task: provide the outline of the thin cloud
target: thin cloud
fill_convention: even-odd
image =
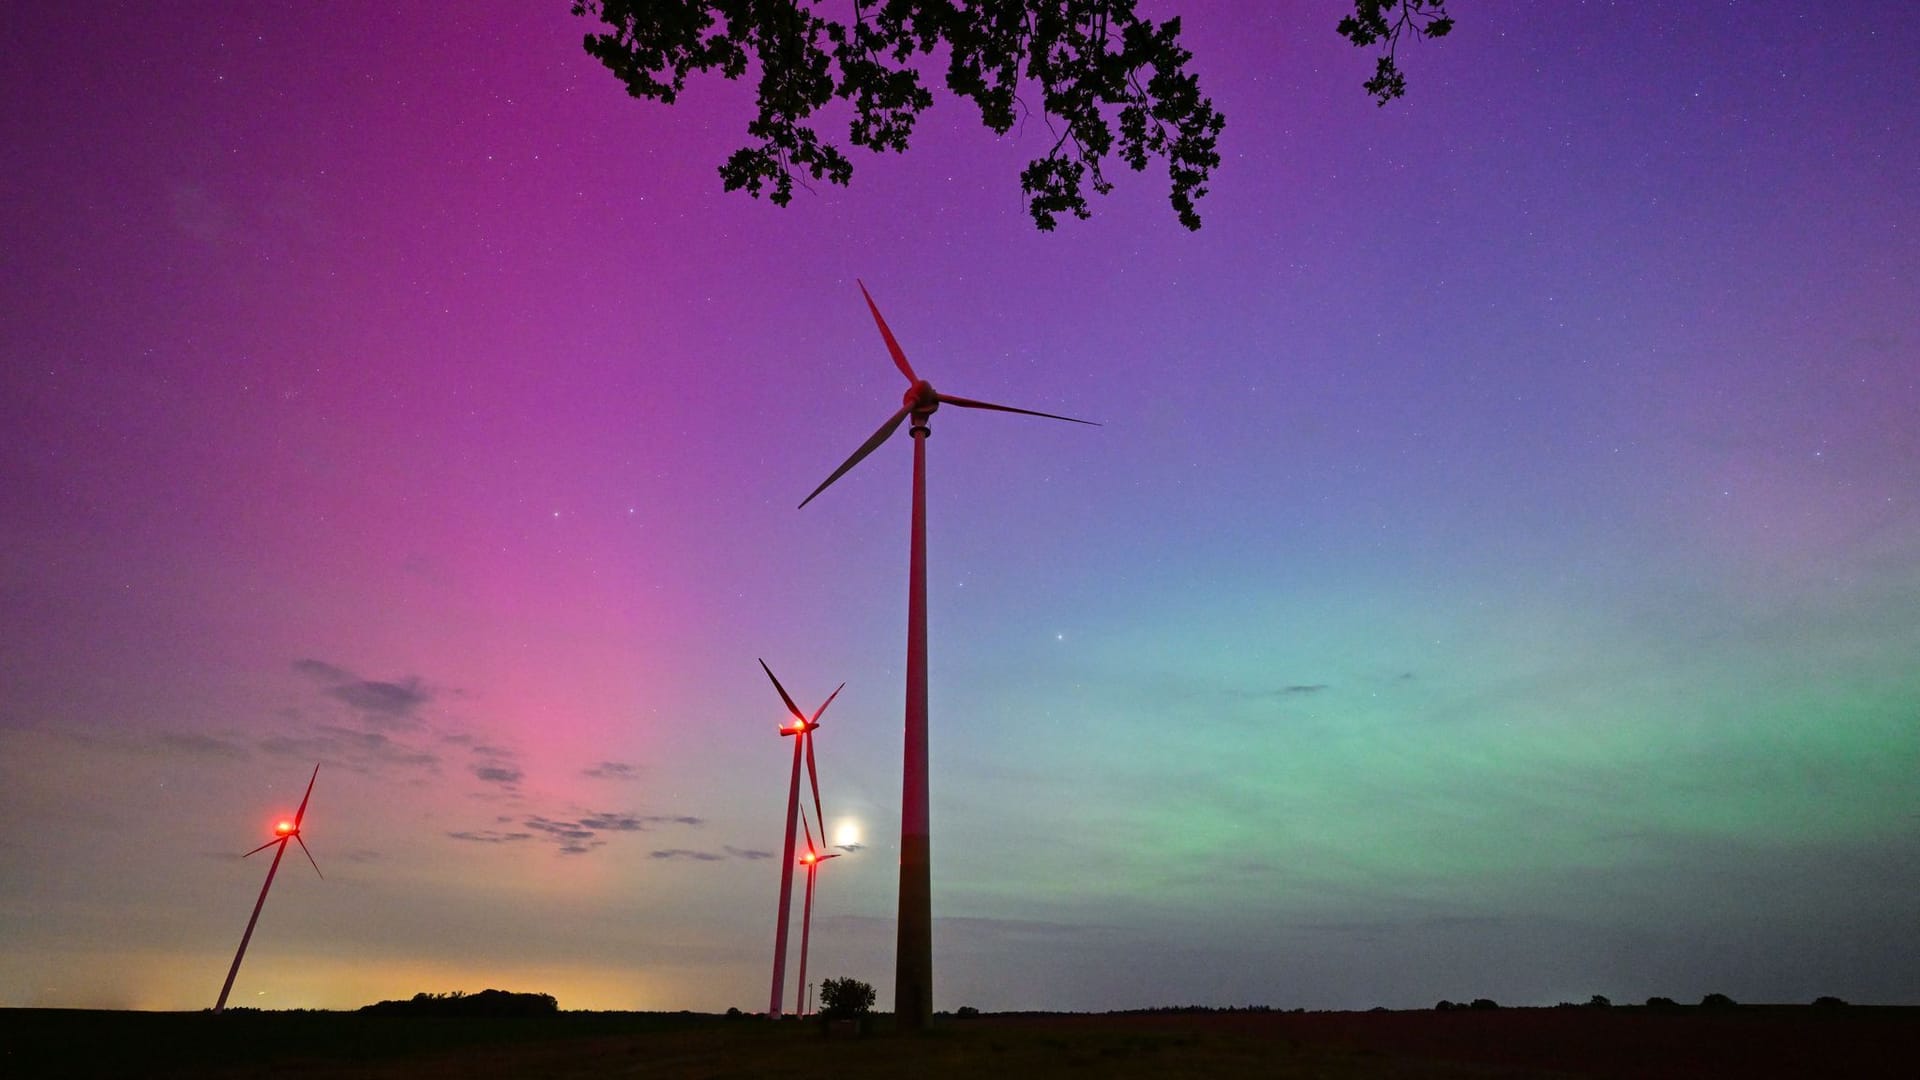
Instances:
[[[341,761],[350,767],[362,772],[384,766],[431,769],[439,763],[439,756],[397,741],[382,733],[358,731],[333,725],[324,725],[315,729],[315,734],[303,737],[279,735],[262,738],[255,744],[264,752],[277,756],[299,758],[329,758]]]
[[[356,681],[333,687],[327,691],[329,695],[357,709],[397,719],[402,718],[411,719],[414,711],[431,699],[431,694],[422,688],[417,678],[410,678],[403,682],[391,682],[371,680]]]
[[[726,846],[722,849],[731,857],[748,860],[758,860],[769,859],[774,857],[772,852],[754,849],[740,849],[730,846]]]
[[[244,759],[250,756],[248,748],[241,743],[204,734],[190,733],[163,732],[154,736],[154,740],[164,749],[205,757],[214,757],[230,759]]]
[[[649,858],[664,860],[722,861],[728,856],[705,851],[677,848],[673,849],[658,850],[650,852]]]
[[[581,774],[590,778],[620,781],[634,781],[640,779],[638,766],[622,762],[604,761],[594,767],[583,770]]]
[[[533,833],[521,832],[504,833],[493,830],[449,832],[444,835],[454,839],[463,841],[494,844],[499,844],[532,839]]]
[[[293,669],[323,684],[326,695],[353,708],[369,723],[386,728],[416,728],[423,725],[417,712],[433,698],[417,676],[395,681],[364,679],[345,668],[318,659],[304,658],[293,662]]]
[[[605,831],[639,831],[645,827],[643,820],[639,817],[631,815],[601,814],[581,818],[580,823],[583,827]]]
[[[539,816],[531,816],[524,820],[525,827],[564,841],[578,842],[595,839],[595,830],[584,828],[579,822],[554,820]]]
[[[470,772],[481,781],[510,787],[518,784],[524,774],[519,768],[505,765],[476,764],[470,767]]]
[[[644,831],[656,825],[678,825],[696,827],[704,824],[704,818],[680,815],[640,815],[616,813],[595,813],[581,818],[579,824],[584,827],[602,831],[619,832]]]
[[[1318,683],[1316,684],[1295,684],[1286,686],[1281,689],[1280,694],[1287,695],[1312,694],[1328,690],[1328,684]]]
[[[328,684],[335,684],[353,680],[351,673],[337,666],[315,659],[307,658],[294,661],[292,666],[295,670]]]

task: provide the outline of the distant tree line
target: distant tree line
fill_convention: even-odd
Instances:
[[[1435,1011],[1448,1011],[1466,1009],[1495,1009],[1501,1007],[1490,999],[1480,998],[1466,1004],[1443,999],[1434,1006]],[[1735,1008],[1739,1004],[1725,993],[1707,993],[1695,1007],[1710,1010]],[[1609,1008],[1614,1005],[1607,996],[1595,994],[1582,1006],[1569,1001],[1560,1003],[1556,1008]],[[1672,1010],[1686,1008],[1673,999],[1665,996],[1651,996],[1644,1003],[1644,1007],[1653,1010]],[[1828,995],[1816,998],[1811,1005],[1824,1008],[1847,1006],[1847,1002],[1840,998]]]
[[[433,994],[422,992],[407,1000],[388,1000],[364,1006],[359,1011],[367,1014],[450,1017],[498,1017],[555,1015],[558,1011],[557,1001],[552,995],[540,993],[516,993],[493,989],[488,989],[469,995],[461,991]]]

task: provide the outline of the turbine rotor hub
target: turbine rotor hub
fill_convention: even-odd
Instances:
[[[915,417],[923,417],[930,414],[937,409],[939,402],[938,395],[926,380],[917,380],[903,395],[903,404]]]

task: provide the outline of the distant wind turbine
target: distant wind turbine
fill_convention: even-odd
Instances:
[[[317,764],[298,810],[291,821],[282,820],[274,828],[275,838],[248,852],[243,858],[275,846],[276,852],[225,981],[214,1010],[216,1014],[223,1011],[275,874],[289,841],[297,842],[313,866],[317,875],[323,876],[301,836],[302,821],[317,777]]]
[[[802,1015],[806,1014],[805,1002],[811,918],[816,876],[820,864],[829,859],[840,857],[840,853],[822,854],[815,848],[811,829],[807,827],[806,820],[803,812],[802,825],[806,835],[807,851],[800,856],[799,861],[806,869],[806,887],[803,908],[803,927],[797,988],[796,987],[797,1012]],[[824,820],[820,818],[822,840],[825,840]],[[816,818],[819,811],[816,806]]]
[[[795,864],[796,820],[799,808],[799,786],[801,765],[804,756],[813,780],[813,796],[817,817],[820,803],[817,780],[811,770],[813,756],[811,734],[819,725],[819,718],[844,686],[837,687],[810,717],[802,713],[762,659],[761,664],[794,721],[779,728],[781,737],[796,737],[786,820],[782,869],[769,1015],[776,1018],[780,1016],[784,984],[784,969],[787,953],[793,868]]]
[[[895,365],[910,383],[901,408],[799,505],[803,507],[887,440],[908,415],[914,419],[909,431],[914,441],[901,847],[895,999],[896,1023],[903,1029],[926,1028],[932,1013],[932,960],[927,745],[927,656],[925,526],[925,446],[931,414],[942,404],[1040,417],[1096,426],[1094,422],[938,393],[916,374],[862,282],[859,286]]]

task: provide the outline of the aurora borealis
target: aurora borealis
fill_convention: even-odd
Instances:
[[[1920,1002],[1920,221],[1920,104],[1904,85],[1920,36],[1904,5],[1456,2],[1454,35],[1403,49],[1409,96],[1381,110],[1359,89],[1372,61],[1333,34],[1339,3],[1142,3],[1183,17],[1196,71],[1228,121],[1198,234],[1174,222],[1163,175],[1125,173],[1087,221],[1035,232],[1016,175],[1048,138],[1038,122],[1001,140],[942,98],[904,156],[856,154],[853,186],[802,192],[786,210],[722,191],[713,169],[744,137],[751,86],[701,80],[672,108],[633,101],[579,46],[588,26],[559,1],[431,7],[213,5],[22,8],[5,76],[0,305],[0,1006],[210,1007],[266,867],[242,860],[322,765],[304,833],[327,878],[283,864],[232,1003],[341,1009],[427,989],[548,991],[566,1008],[759,1009],[766,991],[787,752],[760,656],[804,704],[847,682],[817,737],[829,826],[856,851],[821,871],[810,971],[892,985],[909,449],[898,437],[803,511],[794,506],[896,406],[902,389],[853,282],[863,278],[918,369],[944,391],[1102,421],[1100,429],[945,409],[928,442],[936,1007],[1095,1009],[1182,1003],[1322,1008],[1669,997]]]

